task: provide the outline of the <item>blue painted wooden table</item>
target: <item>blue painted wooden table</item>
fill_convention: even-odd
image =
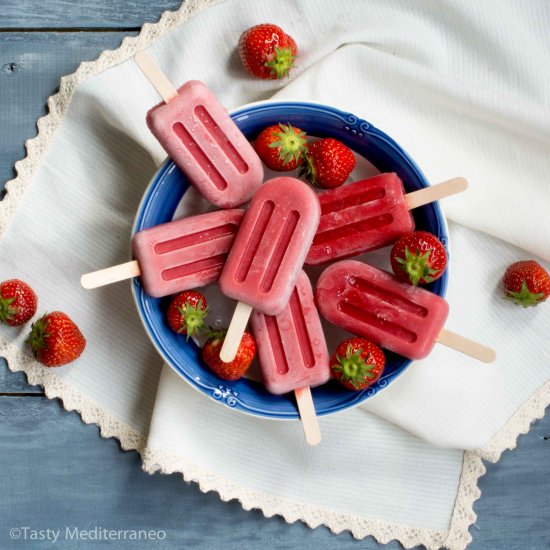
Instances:
[[[289,525],[279,518],[266,519],[259,511],[244,512],[238,502],[222,503],[215,493],[202,494],[196,485],[183,483],[180,476],[150,476],[141,471],[138,454],[121,451],[117,441],[100,439],[97,427],[84,425],[77,414],[64,411],[58,402],[46,399],[41,388],[27,385],[22,375],[10,373],[0,359],[0,548],[51,548],[56,530],[79,530],[108,529],[128,531],[127,538],[108,543],[103,532],[104,542],[78,542],[62,535],[54,545],[64,548],[102,547],[113,544],[123,548],[265,549],[270,550],[287,548],[362,549],[383,548],[371,538],[356,542],[347,532],[335,536],[323,527],[312,530],[300,523]],[[36,134],[35,120],[45,113],[45,101],[56,89],[60,76],[74,71],[81,60],[94,60],[102,50],[116,48],[124,36],[136,34],[143,22],[156,20],[164,10],[177,8],[180,0],[47,0],[2,0],[0,14],[0,185],[14,176],[13,163],[24,156],[23,142]],[[483,496],[474,506],[479,519],[471,529],[473,537],[472,550],[489,549],[550,550],[550,414],[535,424],[529,434],[520,438],[517,451],[505,453],[498,465],[488,465],[488,471],[479,483]],[[156,530],[158,540],[129,540],[132,530]],[[41,530],[42,540],[32,540],[32,529]],[[384,548],[396,549],[402,547],[394,542]]]

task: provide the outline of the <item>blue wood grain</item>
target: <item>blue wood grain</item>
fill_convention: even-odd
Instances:
[[[288,526],[280,517],[267,519],[258,511],[245,512],[237,501],[222,503],[215,493],[202,494],[195,484],[184,484],[179,475],[149,475],[141,471],[138,453],[121,451],[115,439],[100,440],[97,427],[82,424],[77,414],[64,412],[59,403],[42,397],[0,397],[0,467],[3,497],[0,501],[0,548],[52,548],[51,542],[13,541],[8,534],[11,528],[62,529],[71,526],[89,530],[95,527],[113,529],[153,529],[166,531],[166,539],[161,542],[137,543],[129,541],[117,541],[116,548],[192,548],[196,550],[232,549],[249,550],[281,550],[291,548],[330,550],[382,548],[371,538],[356,542],[347,531],[336,536],[323,527],[312,530],[299,522]],[[550,537],[548,478],[550,443],[542,438],[550,432],[550,417],[536,424],[530,434],[521,438],[518,451],[504,455],[500,464],[488,466],[488,472],[480,482],[484,497],[474,506],[480,518],[471,530],[474,537],[470,550],[547,550]],[[59,540],[55,548],[89,548],[86,544],[76,545],[74,541]],[[383,548],[397,550],[402,547],[394,542]]]
[[[515,550],[548,550],[550,546],[550,414],[546,414],[543,419],[534,423],[527,435],[520,436],[517,450],[505,452],[499,462],[487,465],[487,474],[481,478],[478,485],[482,494],[481,499],[475,504],[474,509],[478,516],[475,526],[470,529],[474,540],[471,549],[481,548]]]
[[[14,177],[13,163],[25,156],[24,141],[36,135],[36,119],[46,114],[46,99],[57,90],[61,76],[74,72],[81,61],[96,59],[103,50],[117,48],[125,36],[137,34],[125,32],[39,33],[0,33],[0,189],[4,182]]]
[[[64,529],[68,526],[90,529],[97,526],[112,529],[161,529],[166,531],[166,540],[159,545],[120,541],[116,548],[189,548],[208,550],[222,548],[242,550],[304,548],[317,547],[338,550],[357,546],[348,532],[337,536],[322,528],[311,530],[299,522],[289,526],[279,518],[266,519],[259,511],[245,512],[237,502],[223,503],[215,493],[202,494],[195,484],[184,484],[179,476],[149,475],[141,471],[139,456],[131,452],[122,452],[115,440],[99,440],[97,427],[83,425],[76,414],[63,412],[58,402],[40,398],[0,398],[0,447],[0,468],[4,498],[0,499],[0,548],[50,548],[52,543],[31,544],[27,541],[10,541],[9,531],[13,528],[28,526],[45,529]],[[74,540],[57,542],[55,548],[75,548]],[[360,544],[363,549],[378,546],[370,540]],[[388,548],[398,549],[400,545],[394,544]]]
[[[2,358],[0,358],[0,394],[4,394],[8,393],[13,394],[43,394],[43,388],[40,386],[32,386],[27,383],[25,374],[21,372],[13,373],[8,369],[6,361]]]
[[[39,0],[2,0],[0,14],[0,29],[27,28],[122,28],[141,27],[144,22],[156,22],[165,10],[176,10],[182,4],[181,0],[129,0],[125,1],[91,0]]]

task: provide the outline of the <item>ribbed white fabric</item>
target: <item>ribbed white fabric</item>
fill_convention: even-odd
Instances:
[[[29,157],[16,165],[18,173],[0,207],[0,231],[3,255],[0,278],[22,277],[39,292],[40,310],[63,309],[77,321],[89,343],[79,363],[54,370],[44,369],[25,353],[24,332],[0,326],[0,352],[15,370],[26,370],[32,383],[43,383],[49,397],[62,397],[66,408],[80,410],[85,421],[99,423],[104,436],[117,436],[124,447],[142,451],[145,470],[178,471],[225,499],[238,498],[246,509],[254,507],[314,526],[323,523],[335,531],[350,529],[357,538],[372,534],[383,542],[396,538],[407,546],[463,548],[470,539],[467,526],[473,521],[472,502],[479,495],[475,481],[484,471],[479,455],[495,461],[544,409],[550,400],[550,305],[524,311],[501,298],[498,282],[507,263],[536,255],[550,261],[550,192],[544,178],[550,172],[549,139],[549,5],[542,0],[519,4],[515,2],[347,1],[228,1],[186,20],[212,1],[188,1],[178,13],[166,14],[158,25],[146,25],[141,35],[63,79],[59,94],[49,100],[50,115],[39,122],[40,136],[27,144]],[[129,56],[146,46],[175,84],[195,77],[207,82],[227,108],[276,95],[331,104],[368,119],[394,137],[411,154],[433,182],[461,174],[471,181],[469,192],[444,202],[451,232],[450,329],[495,346],[499,357],[494,365],[481,365],[439,345],[428,359],[415,363],[396,382],[360,408],[322,419],[323,444],[315,449],[306,448],[299,424],[273,422],[246,416],[224,407],[191,389],[160,361],[143,332],[126,283],[87,293],[78,286],[81,273],[128,260],[130,224],[145,186],[164,154],[143,123],[146,110],[159,99]],[[244,74],[233,49],[243,29],[264,20],[280,24],[299,42],[299,66],[288,81],[257,81]],[[387,262],[386,250],[371,256],[376,263]]]

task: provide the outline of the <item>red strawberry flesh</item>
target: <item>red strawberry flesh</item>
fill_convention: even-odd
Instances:
[[[11,326],[18,326],[23,324],[30,320],[36,312],[37,306],[37,298],[35,293],[27,283],[18,279],[11,279],[0,283],[0,324],[5,323]]]
[[[515,303],[524,307],[535,306],[545,301],[550,294],[550,275],[539,263],[533,260],[527,260],[514,263],[507,268],[503,278],[503,284],[506,297],[510,299]]]
[[[275,24],[261,24],[250,28],[241,34],[238,46],[239,55],[244,66],[249,73],[259,78],[266,79],[275,79],[287,76],[294,63],[297,52],[296,42]]]

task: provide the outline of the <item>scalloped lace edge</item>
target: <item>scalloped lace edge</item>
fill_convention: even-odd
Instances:
[[[52,140],[67,110],[76,86],[85,79],[101,72],[127,60],[137,52],[145,48],[206,7],[219,3],[222,0],[185,0],[179,10],[164,12],[157,23],[145,23],[137,37],[124,37],[119,49],[103,51],[95,61],[82,62],[74,73],[61,78],[58,92],[47,99],[48,114],[37,120],[38,134],[25,142],[26,157],[15,163],[16,177],[6,183],[5,188],[7,193],[0,203],[0,237],[6,231],[27,187],[45,152]]]
[[[531,424],[535,421],[540,419],[544,416],[546,408],[550,405],[550,381],[548,381],[531,396],[514,414],[500,431],[492,437],[490,441],[481,449],[475,451],[480,457],[494,463],[498,461],[505,450],[511,450],[516,448],[518,437],[529,432]]]
[[[465,452],[459,488],[449,531],[441,531],[373,520],[350,514],[346,514],[279,496],[268,495],[235,484],[187,460],[184,456],[148,448],[142,453],[143,470],[151,474],[159,471],[164,474],[181,473],[184,481],[197,483],[202,492],[216,491],[223,502],[237,499],[245,510],[260,509],[265,517],[280,516],[289,524],[300,520],[312,528],[324,525],[337,534],[347,530],[358,540],[372,535],[379,543],[386,544],[395,539],[406,548],[423,545],[430,550],[445,548],[452,550],[463,550],[472,539],[468,531],[469,527],[476,519],[476,515],[473,511],[473,502],[479,498],[481,493],[477,486],[477,479],[486,472],[480,457],[470,452]]]
[[[9,342],[0,338],[0,355],[6,359],[11,372],[24,371],[30,385],[43,385],[47,398],[59,398],[66,410],[79,412],[84,423],[97,425],[103,438],[116,437],[124,450],[135,450],[141,454],[145,472],[152,473],[159,471],[165,474],[182,473],[183,480],[196,482],[202,492],[216,491],[224,502],[237,498],[245,510],[260,509],[266,517],[280,515],[289,523],[301,520],[312,528],[323,524],[336,534],[348,529],[355,538],[361,539],[371,535],[382,544],[397,539],[406,549],[422,543],[429,549],[447,548],[451,550],[462,550],[472,541],[468,529],[476,518],[472,505],[481,495],[476,482],[486,471],[481,458],[496,462],[504,450],[516,448],[518,435],[527,433],[533,420],[542,418],[545,409],[550,403],[550,381],[537,391],[514,415],[499,433],[494,436],[485,448],[476,452],[465,452],[460,483],[449,531],[439,531],[389,523],[341,513],[280,497],[268,495],[239,486],[189,461],[185,457],[147,448],[147,437],[129,425],[118,420],[111,414],[55,375],[54,371],[47,369]],[[186,0],[177,12],[165,11],[157,23],[145,23],[138,36],[124,38],[119,49],[103,51],[96,61],[81,63],[75,73],[62,77],[58,93],[47,99],[48,114],[37,121],[38,135],[25,143],[27,156],[15,164],[16,178],[6,183],[7,194],[0,203],[0,238],[6,230],[42,158],[66,113],[76,86],[85,79],[123,62],[167,33],[196,13],[221,0]]]
[[[77,411],[86,424],[94,424],[99,427],[101,437],[106,438],[114,437],[118,439],[123,450],[136,450],[141,454],[146,447],[148,437],[140,433],[129,425],[118,420],[111,414],[56,375],[55,370],[46,368],[35,360],[33,356],[22,351],[15,345],[0,337],[0,356],[6,359],[9,369],[13,372],[25,372],[29,385],[42,385],[47,397],[51,399],[56,398],[60,399],[65,410],[70,411]]]

